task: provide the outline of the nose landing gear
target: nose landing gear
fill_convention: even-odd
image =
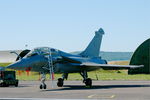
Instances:
[[[46,89],[47,88],[46,84],[41,84],[40,87],[40,89]]]
[[[38,88],[42,89],[46,89],[47,87],[45,83],[46,76],[45,73],[42,73],[41,82],[40,87]]]

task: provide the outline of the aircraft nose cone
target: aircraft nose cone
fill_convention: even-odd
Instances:
[[[20,67],[24,67],[21,60],[20,60],[16,62],[7,66],[7,68],[14,69],[18,69]]]
[[[7,66],[7,68],[18,70],[27,70],[29,68],[33,68],[31,69],[43,66],[45,64],[46,60],[44,57],[38,56],[33,56],[35,57],[26,58],[20,59],[22,60],[17,61],[14,63]]]

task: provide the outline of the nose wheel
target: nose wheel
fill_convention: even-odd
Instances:
[[[46,84],[41,84],[39,88],[42,89],[46,89],[47,88]]]
[[[45,83],[46,76],[45,73],[41,73],[42,77],[41,75],[41,83],[39,87],[41,89],[46,89],[47,87]]]

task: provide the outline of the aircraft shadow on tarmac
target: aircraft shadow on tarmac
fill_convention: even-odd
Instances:
[[[57,89],[59,88],[55,89],[51,89],[45,90],[43,91],[54,91],[67,90],[84,90],[89,89],[87,90],[92,89],[106,89],[119,88],[131,88],[144,87],[150,87],[150,85],[97,85],[90,87],[81,86],[77,85],[67,85],[63,86],[64,87]]]

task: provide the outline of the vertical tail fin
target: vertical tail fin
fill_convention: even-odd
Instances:
[[[95,32],[95,36],[94,37],[87,47],[84,51],[80,53],[81,56],[88,57],[99,57],[100,48],[103,34],[104,34],[104,32],[102,28],[99,29],[99,30]]]

